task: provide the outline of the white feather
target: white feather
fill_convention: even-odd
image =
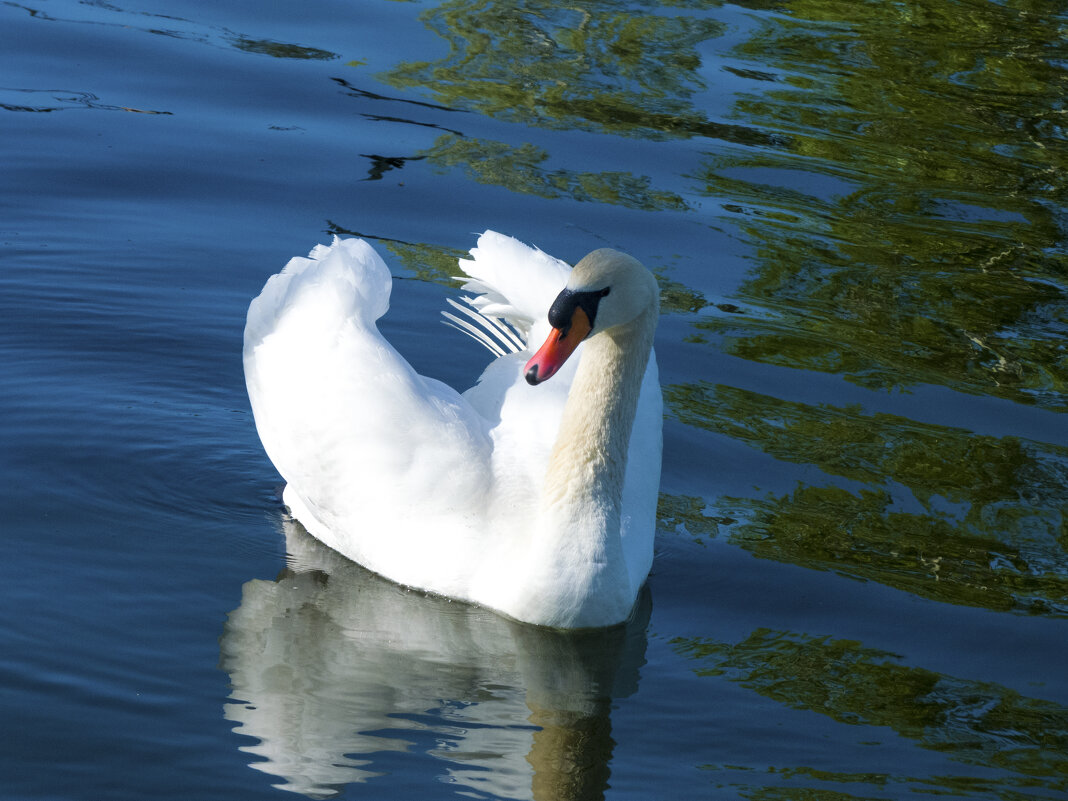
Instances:
[[[526,348],[526,344],[510,326],[499,317],[490,317],[480,312],[474,304],[474,299],[466,297],[462,299],[469,305],[462,304],[450,298],[445,299],[449,304],[478,326],[474,326],[466,319],[462,319],[444,310],[441,315],[448,321],[446,324],[469,335],[496,355],[501,356],[522,351]]]

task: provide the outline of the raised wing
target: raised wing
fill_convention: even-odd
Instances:
[[[449,302],[463,317],[443,311],[448,324],[468,334],[499,356],[529,349],[532,330],[547,335],[546,315],[549,307],[566,282],[571,269],[569,265],[515,239],[492,231],[487,231],[481,235],[475,247],[470,252],[472,258],[459,260],[459,265],[466,275],[456,278],[464,282],[462,289],[475,294],[460,298],[467,306],[453,301]]]
[[[388,309],[391,275],[379,256],[365,241],[335,239],[332,247],[319,246],[305,259],[293,259],[282,273],[271,278],[249,310],[245,333],[244,360],[246,380],[259,435],[271,460],[288,483],[287,500],[293,492],[322,529],[315,531],[314,521],[301,519],[315,534],[337,548],[321,530],[374,538],[374,528],[398,531],[416,498],[422,519],[457,519],[483,504],[488,493],[491,444],[486,421],[456,391],[437,381],[420,376],[380,334],[374,322]],[[367,566],[386,572],[379,562],[394,555],[376,544],[374,557],[366,557]],[[344,550],[356,558],[362,557],[360,542],[344,543]]]

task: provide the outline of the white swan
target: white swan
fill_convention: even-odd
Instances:
[[[251,304],[244,333],[244,369],[256,425],[267,454],[287,483],[283,500],[310,533],[345,556],[398,583],[480,604],[524,622],[563,628],[606,626],[625,620],[650,569],[661,458],[662,404],[652,343],[659,310],[656,280],[635,258],[607,249],[591,252],[573,268],[500,233],[486,232],[460,266],[468,277],[466,317],[446,316],[499,354],[474,386],[461,395],[439,381],[418,375],[374,326],[387,309],[392,277],[378,254],[362,239],[337,240],[290,261]],[[526,343],[546,341],[532,357]]]

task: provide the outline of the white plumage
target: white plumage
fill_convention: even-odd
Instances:
[[[338,240],[290,261],[251,304],[245,329],[244,364],[249,395],[262,444],[287,484],[283,500],[311,534],[344,555],[398,583],[481,604],[528,623],[564,627],[606,626],[624,620],[650,568],[661,453],[661,397],[651,345],[658,310],[655,281],[634,259],[612,251],[595,251],[573,270],[564,263],[501,234],[485,232],[467,260],[461,260],[471,307],[446,316],[497,354],[476,385],[461,395],[441,382],[418,374],[378,332],[375,321],[388,311],[391,275],[373,247],[359,239]],[[610,284],[589,337],[551,379],[532,387],[523,379],[532,349],[552,332],[546,313],[563,288],[581,298]]]

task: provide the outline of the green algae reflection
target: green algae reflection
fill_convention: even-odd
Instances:
[[[333,60],[338,58],[338,54],[317,48],[287,43],[243,37],[235,37],[232,41],[234,47],[245,52],[271,56],[276,58],[310,60]]]
[[[422,21],[450,44],[450,54],[437,62],[405,62],[378,77],[398,88],[420,87],[430,92],[435,102],[453,108],[475,111],[492,117],[544,127],[588,130],[656,138],[702,135],[717,130],[694,104],[693,95],[704,88],[697,45],[721,34],[725,26],[714,19],[665,12],[665,4],[645,1],[633,5],[607,0],[577,5],[536,0],[468,3],[455,0],[423,11]]]
[[[529,143],[514,146],[501,142],[443,134],[428,151],[419,154],[440,169],[462,168],[468,177],[479,183],[500,186],[515,192],[553,199],[566,198],[582,202],[598,202],[646,211],[672,210],[681,212],[689,207],[679,195],[651,188],[649,178],[626,171],[601,172],[547,169],[543,165],[549,158],[548,152]]]
[[[995,683],[970,680],[900,663],[900,657],[856,642],[760,628],[735,644],[703,638],[677,638],[672,642],[677,653],[694,661],[699,676],[728,680],[784,706],[825,716],[843,725],[870,728],[874,737],[888,730],[921,748],[945,754],[950,760],[972,768],[963,776],[915,776],[888,774],[844,774],[815,770],[806,766],[772,766],[773,782],[799,778],[809,785],[853,782],[879,789],[969,798],[974,792],[1001,799],[1055,798],[1068,791],[1068,710],[1061,705],[1026,696]],[[743,774],[732,783],[744,799],[859,798],[824,787],[758,787],[754,777]],[[706,769],[727,775],[733,772],[728,766],[707,765]]]
[[[752,498],[718,498],[708,506],[697,499],[669,498],[661,503],[661,518],[671,529],[683,527],[693,536],[714,536],[725,522],[731,540],[759,556],[875,581],[943,602],[1043,614],[1068,615],[1068,448],[1011,437],[979,436],[960,429],[920,423],[890,414],[867,414],[857,408],[801,404],[721,385],[697,384],[665,388],[668,413],[684,423],[740,441],[783,462],[817,467],[827,475],[827,486],[800,486],[789,495]]]
[[[722,147],[709,152],[694,180],[737,224],[753,249],[753,267],[738,296],[760,312],[746,319],[715,318],[702,323],[706,334],[719,333],[721,347],[748,360],[842,374],[858,384],[881,389],[928,383],[1068,411],[1068,250],[1063,199],[1068,196],[1068,144],[1064,124],[1068,94],[1063,5],[1046,2],[968,4],[933,0],[902,3],[796,1],[782,4],[784,14],[764,19],[756,33],[732,51],[738,65],[761,69],[764,77],[736,96],[733,114],[749,126],[761,128],[779,144],[765,149]]]

